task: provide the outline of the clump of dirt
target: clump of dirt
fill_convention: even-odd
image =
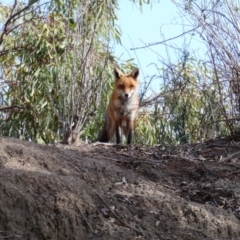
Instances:
[[[212,240],[240,239],[240,143],[231,139],[218,139],[193,145],[147,147],[99,144],[82,144],[78,146],[57,145],[47,146],[5,137],[0,137],[0,238],[9,239],[40,240],[51,239],[55,240],[90,239],[178,239],[191,240],[214,239]]]

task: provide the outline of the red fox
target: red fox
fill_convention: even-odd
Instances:
[[[134,123],[136,119],[138,114],[139,104],[138,94],[139,80],[138,82],[139,69],[135,68],[130,74],[123,74],[119,69],[115,68],[114,71],[115,83],[113,91],[110,98],[109,104],[107,110],[107,114],[105,123],[104,128],[97,141],[104,142],[110,142],[113,138],[115,134],[116,138],[116,142],[118,145],[121,141],[121,136],[123,132],[126,138],[127,144],[131,144],[132,138],[132,132],[134,127]]]

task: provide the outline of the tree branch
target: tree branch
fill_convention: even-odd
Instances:
[[[176,39],[185,35],[186,34],[191,33],[189,32],[194,32],[199,26],[196,27],[190,30],[184,32],[179,35],[176,36],[162,41],[160,42],[151,43],[147,44],[144,46],[134,48],[130,48],[130,50],[136,50],[146,48],[148,47],[157,45],[165,43],[172,40]]]
[[[15,108],[19,109],[23,109],[26,107],[17,105],[11,105],[13,106],[4,107],[0,107],[0,111],[3,111],[15,109]]]

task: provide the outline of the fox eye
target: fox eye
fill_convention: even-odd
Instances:
[[[130,88],[133,88],[135,86],[131,85],[130,84]]]
[[[123,85],[119,85],[120,89],[124,89],[126,87]]]

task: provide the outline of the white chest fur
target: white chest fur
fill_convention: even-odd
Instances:
[[[129,99],[122,99],[120,98],[116,100],[114,104],[115,106],[115,116],[118,120],[119,119],[124,117],[129,119],[130,120],[134,120],[138,107],[138,102],[136,105],[136,101],[133,100],[133,98]]]

